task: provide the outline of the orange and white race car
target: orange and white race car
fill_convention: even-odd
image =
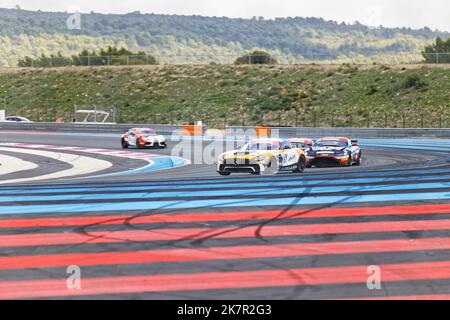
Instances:
[[[292,171],[298,173],[303,172],[306,166],[306,157],[303,151],[298,148],[294,148],[288,140],[274,139],[259,139],[257,140],[252,140],[239,150],[235,150],[224,153],[219,156],[217,171],[220,175],[229,175],[234,172],[257,174],[265,173],[268,174],[275,174],[281,171]]]
[[[140,149],[151,147],[166,148],[166,140],[164,136],[159,134],[154,130],[149,128],[131,128],[127,133],[123,134],[121,138],[121,142],[122,148],[126,149],[131,146],[136,147]]]

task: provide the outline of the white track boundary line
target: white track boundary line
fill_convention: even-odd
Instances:
[[[15,148],[0,147],[0,151],[6,151],[40,156],[57,160],[64,162],[72,166],[72,168],[70,169],[34,177],[1,181],[0,184],[5,184],[25,182],[47,180],[65,178],[89,174],[105,170],[110,168],[113,166],[111,162],[94,158],[65,153],[60,153],[48,151],[35,150]]]
[[[118,150],[84,147],[48,145],[44,144],[35,144],[11,142],[0,142],[0,146],[36,149],[41,149],[55,151],[65,151],[100,155],[116,157],[128,159],[139,160],[147,162],[147,165],[135,169],[109,174],[95,175],[86,178],[96,178],[117,175],[135,174],[136,172],[151,171],[158,171],[184,166],[191,164],[191,161],[183,158],[166,155],[162,155],[149,153],[135,152],[127,150]],[[160,168],[152,170],[153,166],[161,159],[165,159],[169,158],[173,161],[178,162],[182,161],[182,164],[165,168]]]
[[[0,176],[18,172],[30,170],[35,169],[39,166],[36,164],[16,157],[4,155],[0,154]]]
[[[161,157],[161,155],[147,153],[143,153],[123,150],[115,150],[96,148],[82,147],[62,146],[39,144],[15,143],[1,142],[0,146],[11,147],[15,147],[35,149],[40,149],[60,151],[70,151],[102,155],[119,157],[124,158],[130,159],[145,160],[149,161],[149,159],[157,157]]]

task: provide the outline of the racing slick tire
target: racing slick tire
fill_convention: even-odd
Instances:
[[[278,173],[279,165],[278,158],[274,156],[272,156],[270,160],[266,166],[265,167],[264,174],[267,175],[273,175]]]
[[[305,157],[301,156],[297,164],[297,168],[292,172],[296,173],[303,173],[306,167],[306,161]]]
[[[121,145],[123,149],[127,149],[129,146],[129,144],[124,140],[126,139],[122,139],[121,141]]]
[[[219,175],[224,176],[230,176],[231,174],[231,172],[219,171],[219,173],[218,171]]]
[[[362,162],[362,152],[360,151],[358,156],[358,160],[353,164],[356,166],[360,166]]]

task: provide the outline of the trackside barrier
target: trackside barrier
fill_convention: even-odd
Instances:
[[[379,128],[307,128],[281,127],[283,128],[272,127],[269,134],[274,134],[278,133],[281,138],[308,137],[341,136],[359,138],[435,138],[450,139],[450,129],[429,129],[415,128],[407,129],[399,128],[395,129]],[[175,125],[147,124],[108,124],[74,123],[18,123],[0,122],[0,130],[26,130],[56,132],[74,132],[97,133],[122,133],[133,127],[149,127],[154,129],[162,134],[168,135],[177,131],[182,133],[185,129],[181,126]],[[252,135],[257,136],[257,127],[228,126],[224,132],[228,135],[234,135],[238,132],[253,132]],[[202,134],[208,130],[207,126],[200,126]],[[265,130],[260,130],[259,135],[263,134]],[[193,132],[198,133],[198,128]]]
[[[261,138],[270,137],[271,133],[271,129],[268,127],[257,126],[255,129],[257,138]]]
[[[168,135],[177,131],[181,132],[183,130],[182,126],[174,125],[152,124],[111,124],[89,123],[56,123],[52,122],[47,123],[41,122],[24,123],[4,122],[0,122],[0,130],[30,130],[37,131],[60,132],[74,132],[97,133],[123,133],[131,128],[144,128],[148,127],[153,129],[162,134]],[[200,132],[206,132],[207,128],[206,126],[200,126]]]
[[[333,137],[340,136],[345,137],[364,138],[368,139],[373,138],[435,138],[450,139],[450,129],[432,129],[412,128],[408,129],[400,128],[389,129],[383,128],[316,128],[274,127],[270,127],[271,134],[277,135],[282,138],[307,137],[324,137],[329,136]],[[237,132],[251,132],[257,130],[257,127],[228,126],[225,131],[227,135],[233,135]]]
[[[183,133],[186,135],[195,136],[202,136],[204,131],[203,130],[203,126],[195,125],[182,125],[181,128],[183,129]]]

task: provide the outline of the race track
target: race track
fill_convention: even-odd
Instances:
[[[450,298],[450,140],[360,140],[365,154],[361,167],[308,169],[302,174],[281,174],[273,176],[239,174],[223,177],[216,174],[214,165],[196,164],[194,159],[171,158],[172,141],[167,150],[121,150],[117,135],[92,135],[36,132],[0,132],[0,298],[91,299],[105,298],[120,299],[326,299],[353,298]],[[78,266],[81,272],[81,288],[68,288],[68,266]],[[381,271],[381,289],[370,290],[366,284],[374,265]]]

